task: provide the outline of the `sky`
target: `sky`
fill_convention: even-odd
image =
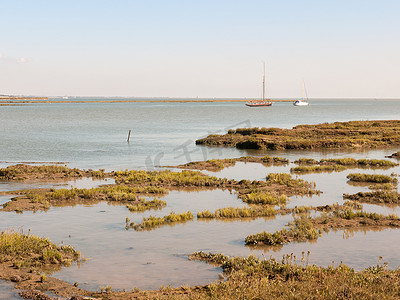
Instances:
[[[310,98],[400,98],[400,1],[396,0],[218,0],[67,0],[0,0],[0,94],[54,96],[83,96],[241,98],[261,97],[262,91],[263,61],[266,65],[266,96],[273,98],[290,98],[301,97],[303,80]]]

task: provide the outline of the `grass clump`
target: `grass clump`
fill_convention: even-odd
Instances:
[[[345,166],[353,166],[357,165],[357,160],[353,158],[340,158],[336,159],[322,159],[320,162],[320,164],[333,164]]]
[[[365,203],[382,204],[399,204],[400,202],[400,194],[396,191],[392,191],[380,190],[382,191],[364,192],[359,192],[355,194],[344,194],[342,198]]]
[[[118,185],[122,183],[126,184],[143,185],[162,187],[168,186],[189,187],[222,187],[227,180],[205,175],[197,171],[184,170],[181,172],[173,172],[168,170],[158,171],[152,171],[152,172],[141,170],[133,170],[127,171],[120,171],[114,172],[115,180]]]
[[[276,215],[276,211],[272,207],[266,206],[261,207],[259,206],[254,206],[249,208],[245,207],[241,208],[236,208],[232,207],[224,208],[217,209],[213,214],[208,210],[203,211],[197,213],[197,218],[202,219],[211,219],[211,218],[215,219],[228,218],[226,219],[240,218],[263,217],[267,217]]]
[[[317,239],[319,235],[318,230],[314,227],[310,217],[304,216],[300,216],[299,218],[295,218],[294,221],[289,223],[288,227],[274,233],[262,232],[254,235],[250,235],[246,237],[245,242],[246,245],[279,245],[287,243],[291,241],[301,241]]]
[[[394,190],[396,187],[396,185],[392,183],[383,183],[381,184],[376,184],[369,186],[369,189],[374,190]]]
[[[80,253],[72,248],[71,246],[58,246],[52,243],[46,238],[42,238],[29,234],[31,233],[26,234],[12,230],[10,230],[1,232],[0,237],[0,246],[1,262],[12,261],[15,267],[19,268],[24,267],[39,267],[50,264],[70,265],[73,261],[77,261],[80,257]]]
[[[64,166],[54,165],[46,165],[34,166],[22,164],[17,164],[17,165],[6,167],[8,168],[0,168],[0,180],[21,180],[43,178],[47,178],[51,179],[56,177],[59,178],[77,177],[81,177],[86,173],[76,168],[71,169]]]
[[[299,166],[290,169],[292,173],[301,173],[324,172],[337,172],[345,170],[351,168],[365,168],[369,167],[374,168],[388,168],[398,166],[398,164],[391,161],[386,160],[368,159],[361,159],[357,160],[353,158],[324,159],[321,159],[319,162],[313,159],[301,158],[295,161]]]
[[[125,202],[136,201],[141,201],[138,195],[141,194],[164,194],[168,192],[162,187],[132,187],[120,185],[111,185],[107,186],[87,189],[70,188],[72,189],[52,189],[48,192],[43,195],[38,194],[32,191],[26,195],[33,200],[38,198],[48,200],[66,200],[89,199],[97,199],[101,200]]]
[[[320,163],[314,159],[310,158],[299,158],[299,159],[294,161],[295,164],[302,165],[314,165]]]
[[[267,128],[239,128],[235,130],[229,130],[227,134],[223,135],[211,135],[205,138],[197,140],[195,144],[210,145],[220,145],[239,148],[240,149],[260,149],[271,150],[298,149],[303,150],[320,149],[361,148],[368,149],[387,146],[400,145],[400,120],[391,120],[389,121],[357,121],[328,123],[312,125],[300,125],[296,126],[291,129]],[[379,126],[374,126],[371,124],[379,124]]]
[[[132,212],[142,212],[151,209],[160,209],[166,206],[166,202],[156,198],[152,199],[154,200],[147,201],[143,198],[139,198],[139,199],[138,203],[132,204],[128,204],[126,207]]]
[[[359,166],[363,166],[380,167],[384,167],[382,168],[398,166],[400,164],[387,160],[369,159],[360,159],[357,161]]]
[[[182,165],[174,166],[168,166],[170,167],[174,167],[186,169],[191,169],[206,170],[216,172],[228,167],[234,166],[238,162],[248,162],[261,163],[265,165],[285,165],[289,163],[289,159],[278,157],[271,157],[267,155],[263,157],[251,156],[246,156],[238,158],[226,159],[213,159],[205,161],[190,162]]]
[[[128,217],[127,220],[126,225],[126,229],[132,228],[137,231],[150,230],[154,229],[154,228],[169,224],[186,222],[194,219],[193,214],[189,211],[183,213],[179,214],[172,212],[168,215],[163,217],[158,217],[152,216],[145,218],[144,217],[142,222],[138,224],[133,223],[135,222],[129,223]]]
[[[364,182],[383,183],[397,183],[397,179],[386,175],[370,174],[354,173],[350,173],[347,177],[350,181],[359,182]]]
[[[276,193],[271,193],[259,191],[256,190],[246,194],[241,195],[241,198],[243,202],[251,204],[273,205],[287,204],[287,196],[283,194],[279,195],[275,194]]]
[[[221,254],[195,252],[188,257],[192,260],[196,259],[220,266],[228,277],[227,281],[211,283],[205,290],[197,290],[191,294],[190,298],[195,299],[362,299],[397,298],[400,292],[399,280],[400,270],[388,270],[385,265],[377,265],[358,272],[342,263],[336,267],[332,265],[326,268],[308,264],[308,255],[301,258],[301,264],[297,264],[293,255],[288,255],[293,259],[279,262],[273,258],[267,259],[260,259],[254,256],[244,257],[231,257]]]
[[[278,245],[288,243],[294,241],[303,241],[317,239],[322,231],[334,228],[343,228],[348,227],[355,228],[367,226],[400,227],[400,218],[395,215],[384,215],[362,211],[362,206],[357,203],[351,202],[347,202],[343,206],[337,205],[329,206],[325,206],[321,216],[313,218],[303,215],[299,217],[295,217],[294,221],[289,223],[287,227],[273,233],[265,232],[247,236],[245,240],[246,245]]]
[[[283,185],[290,188],[303,188],[310,189],[316,186],[314,182],[311,183],[302,179],[296,178],[295,180],[290,174],[284,173],[271,173],[266,176],[266,182],[269,186],[270,185],[274,184]]]
[[[290,172],[295,173],[299,173],[303,174],[317,172],[315,173],[322,172],[333,172],[333,171],[337,172],[342,171],[346,169],[344,166],[340,165],[302,165],[290,169]]]

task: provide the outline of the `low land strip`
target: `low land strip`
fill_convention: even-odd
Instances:
[[[358,121],[327,123],[314,125],[300,125],[296,126],[291,129],[271,128],[241,128],[234,130],[229,130],[227,134],[221,135],[210,135],[205,138],[197,140],[196,144],[202,145],[234,147],[241,149],[260,149],[269,150],[302,149],[306,150],[317,149],[339,149],[343,148],[370,149],[384,147],[400,146],[400,120],[394,120],[388,121]]]

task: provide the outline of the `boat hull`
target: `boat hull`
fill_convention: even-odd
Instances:
[[[292,105],[297,106],[308,106],[309,104],[309,103],[305,101],[298,100],[292,103],[294,104]]]
[[[246,106],[251,107],[257,107],[272,106],[272,102],[267,102],[253,103],[249,102],[251,103],[246,103]]]

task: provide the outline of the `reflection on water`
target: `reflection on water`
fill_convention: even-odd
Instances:
[[[101,185],[108,184],[114,184],[115,180],[111,178],[101,179],[92,178],[88,178],[84,177],[85,178],[71,179],[73,180],[41,181],[36,181],[12,182],[0,181],[0,192],[7,192],[28,189],[48,188],[61,189],[74,187],[77,188],[92,188],[97,187]]]
[[[203,171],[202,172],[208,175],[217,177],[222,178],[234,179],[239,181],[243,179],[252,180],[265,180],[267,173],[278,173],[289,172],[290,168],[289,166],[266,166],[262,164],[258,163],[248,162],[236,162],[235,166],[225,168],[222,170],[217,172]]]
[[[18,295],[18,290],[14,289],[14,284],[11,283],[6,281],[0,280],[0,299],[8,300],[9,299],[21,299],[23,298]]]
[[[82,264],[63,269],[53,276],[72,282],[79,282],[81,287],[96,290],[101,286],[111,285],[114,289],[131,289],[136,286],[142,289],[155,289],[162,285],[179,286],[183,284],[193,285],[204,284],[218,279],[219,268],[200,262],[187,261],[187,255],[195,251],[218,252],[229,255],[240,256],[269,254],[274,256],[279,261],[283,254],[294,253],[299,260],[303,252],[311,251],[309,262],[328,267],[334,260],[336,265],[342,261],[358,270],[376,264],[380,255],[389,263],[389,268],[397,268],[400,263],[397,249],[400,245],[400,229],[385,229],[341,230],[325,232],[316,242],[295,243],[273,248],[252,248],[244,246],[244,240],[247,235],[263,231],[274,232],[284,227],[293,217],[289,215],[270,218],[246,219],[234,221],[208,220],[195,220],[172,227],[167,226],[148,232],[137,232],[133,230],[125,231],[125,218],[129,217],[135,223],[141,222],[143,217],[168,215],[171,211],[180,213],[190,210],[193,214],[206,209],[213,211],[219,208],[231,206],[242,207],[247,205],[239,200],[234,192],[218,190],[201,190],[199,191],[172,191],[162,199],[168,203],[162,210],[131,213],[124,205],[111,205],[105,202],[69,207],[55,207],[46,212],[38,213],[24,212],[21,216],[14,213],[0,213],[0,231],[10,227],[26,229],[30,228],[35,235],[46,236],[56,243],[70,244],[83,253],[85,257],[91,259]],[[346,170],[341,172],[298,175],[302,179],[316,182],[316,188],[322,191],[322,195],[314,195],[310,197],[290,197],[287,207],[291,208],[295,206],[316,206],[343,202],[342,193],[352,194],[361,191],[367,191],[368,187],[347,184],[346,176],[355,170]],[[238,162],[235,166],[210,175],[235,179],[264,180],[268,173],[288,172],[294,164],[282,167],[266,167],[260,164]],[[343,152],[329,153],[300,152],[273,154],[294,160],[303,157],[318,159],[350,156],[356,158],[380,158],[393,150],[383,151],[354,152],[343,155]],[[398,206],[364,204],[364,209],[371,212],[400,214],[400,210]],[[109,182],[99,182],[86,179],[63,183],[75,187],[90,187]],[[356,172],[383,174],[400,173],[400,168],[396,167],[388,170],[356,170]],[[27,183],[2,183],[0,189],[5,190],[21,189]],[[0,201],[7,201],[11,196],[1,196]]]
[[[293,253],[298,258],[302,257],[302,252],[310,251],[309,263],[324,266],[331,265],[332,261],[336,265],[342,262],[357,270],[361,270],[378,263],[380,255],[383,257],[383,262],[388,262],[389,269],[397,269],[400,265],[400,258],[397,250],[400,246],[400,230],[389,228],[367,228],[369,229],[351,230],[339,230],[326,232],[315,242],[294,243],[286,245],[280,248],[265,248],[261,250],[267,258],[270,254],[279,261],[284,255]],[[300,259],[296,261],[300,264]]]
[[[0,231],[10,227],[27,229],[31,228],[33,233],[40,236],[48,236],[53,242],[70,244],[83,253],[86,258],[92,258],[80,266],[75,265],[53,275],[72,283],[78,281],[83,287],[95,290],[102,286],[110,285],[114,288],[129,289],[134,287],[154,289],[162,285],[179,286],[183,284],[205,284],[218,278],[219,269],[200,262],[193,263],[187,260],[187,255],[195,251],[201,250],[217,252],[231,248],[238,255],[248,255],[249,251],[244,247],[244,238],[251,233],[266,229],[276,231],[291,220],[291,216],[279,217],[269,222],[261,218],[247,223],[235,222],[227,223],[215,221],[205,222],[194,221],[170,227],[164,227],[148,232],[125,231],[125,216],[136,222],[141,221],[143,216],[168,214],[172,209],[178,213],[189,209],[194,212],[207,209],[212,210],[228,206],[244,206],[237,196],[226,191],[202,191],[189,193],[180,191],[170,192],[163,200],[167,200],[167,207],[160,211],[146,212],[142,214],[129,212],[124,206],[111,206],[104,202],[89,207],[85,206],[54,208],[45,213],[34,214],[26,211],[21,215],[10,213],[0,213]],[[87,286],[82,284],[88,282]]]

